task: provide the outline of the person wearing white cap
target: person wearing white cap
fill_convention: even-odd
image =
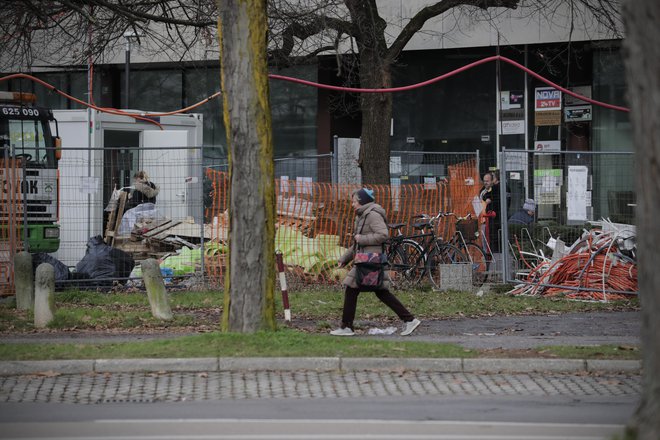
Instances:
[[[530,225],[534,222],[535,218],[535,201],[532,199],[526,199],[523,205],[522,209],[513,214],[509,219],[509,224],[526,225],[526,226]]]

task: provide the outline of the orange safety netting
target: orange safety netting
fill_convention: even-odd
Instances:
[[[22,243],[20,239],[20,227],[23,216],[23,205],[21,201],[20,180],[21,174],[21,160],[10,160],[0,159],[0,183],[2,187],[0,191],[0,296],[15,294],[13,256],[22,249]]]
[[[337,278],[333,273],[338,258],[352,243],[352,228],[355,214],[351,206],[350,195],[362,185],[319,183],[302,180],[276,179],[275,188],[277,199],[276,249],[283,253],[284,261],[289,270],[313,281],[333,280]],[[375,199],[387,212],[388,222],[409,224],[403,233],[412,233],[413,216],[420,214],[434,215],[441,211],[450,212],[463,216],[473,212],[472,201],[480,189],[476,160],[470,160],[448,167],[448,177],[433,184],[369,185],[374,191]],[[208,169],[205,176],[212,184],[212,203],[206,212],[206,218],[211,224],[212,242],[225,243],[228,235],[229,178],[226,172]],[[222,282],[226,249],[211,248],[207,248],[205,262],[210,281]],[[442,220],[438,226],[438,233],[446,237],[454,232],[456,219],[449,217]]]

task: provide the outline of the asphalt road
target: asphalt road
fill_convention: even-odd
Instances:
[[[262,399],[177,403],[77,405],[51,404],[0,404],[0,439],[33,439],[205,439],[447,439],[451,438],[496,440],[503,439],[547,440],[564,439],[609,439],[620,432],[637,404],[635,397],[525,397],[513,396],[499,397],[463,396],[434,398],[309,399]]]

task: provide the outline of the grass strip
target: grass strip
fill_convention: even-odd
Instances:
[[[282,329],[275,332],[259,332],[252,334],[222,333],[218,332],[160,340],[114,343],[54,343],[0,344],[0,360],[41,360],[64,359],[131,358],[175,358],[198,357],[373,357],[396,358],[446,358],[473,357],[478,353],[452,344],[412,341],[388,341],[381,338],[340,338],[309,334],[289,329]]]

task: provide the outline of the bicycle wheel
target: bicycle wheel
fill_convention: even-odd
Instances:
[[[466,243],[466,248],[463,250],[466,255],[467,259],[471,264],[472,268],[472,282],[474,286],[480,286],[484,284],[488,277],[489,261],[483,249],[474,243]]]
[[[443,264],[447,264],[462,263],[466,261],[466,257],[456,246],[446,243],[437,243],[435,245],[429,254],[426,263],[426,270],[432,283],[434,288],[438,289],[441,288],[441,271],[439,266]]]
[[[404,240],[391,247],[388,256],[388,260],[389,266],[387,270],[393,287],[397,289],[405,289],[410,288],[418,284],[423,276],[425,269],[425,265],[423,248],[413,240]]]

